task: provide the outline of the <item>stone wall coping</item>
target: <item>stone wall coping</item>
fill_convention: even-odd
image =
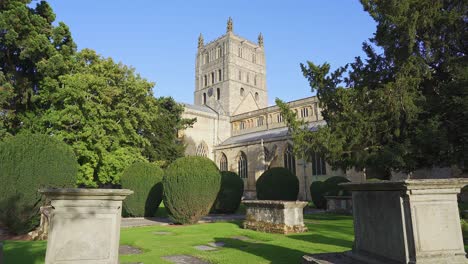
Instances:
[[[453,178],[451,179],[421,179],[417,180],[415,179],[411,180],[397,181],[394,182],[390,181],[375,182],[355,183],[344,183],[338,184],[347,190],[356,191],[383,191],[406,190],[413,190],[436,189],[459,189],[463,187],[468,184],[468,178]]]
[[[281,209],[286,208],[301,208],[305,207],[308,203],[307,201],[293,201],[273,200],[246,200],[242,201],[242,203],[250,207],[260,207],[279,208]]]
[[[135,193],[131,190],[127,189],[106,189],[68,188],[42,188],[44,189],[39,189],[39,193],[45,195],[49,198],[53,199],[74,200],[112,200],[119,201],[124,200],[126,196]]]

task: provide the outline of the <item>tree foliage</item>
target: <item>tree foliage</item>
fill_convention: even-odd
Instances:
[[[78,184],[88,186],[119,183],[120,176],[125,168],[136,161],[147,161],[170,162],[183,155],[184,147],[177,139],[177,131],[193,121],[180,118],[184,108],[171,98],[155,98],[152,91],[154,84],[140,77],[132,68],[100,56],[90,49],[83,49],[78,53],[68,28],[63,22],[54,27],[55,15],[49,5],[43,0],[33,8],[29,1],[20,1],[8,0],[0,2],[0,106],[0,140],[23,131],[53,135],[71,145],[78,158],[80,169]]]
[[[362,0],[363,7],[377,23],[377,30],[373,38],[362,45],[366,56],[365,60],[358,57],[351,63],[332,72],[328,63],[318,65],[310,61],[301,65],[302,72],[309,82],[313,92],[317,93],[327,126],[320,128],[317,133],[310,132],[303,123],[297,120],[285,104],[278,100],[297,146],[296,152],[319,151],[324,152],[328,161],[336,167],[351,168],[379,167],[384,170],[411,171],[423,167],[456,165],[466,168],[466,155],[468,144],[468,72],[466,39],[468,39],[466,16],[468,9],[465,1],[423,1],[415,0],[393,1]]]

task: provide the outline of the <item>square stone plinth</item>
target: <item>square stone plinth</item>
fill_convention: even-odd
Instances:
[[[398,182],[351,183],[341,184],[345,189],[352,191],[355,237],[354,246],[350,256],[361,263],[403,263],[413,264],[428,263],[433,264],[454,263],[468,263],[465,254],[457,203],[457,195],[462,187],[468,184],[468,179],[441,179],[439,180],[409,180]]]
[[[303,209],[307,204],[307,202],[299,201],[286,201],[264,200],[247,200],[242,203],[247,206],[246,213],[246,219],[244,222],[244,228],[265,232],[274,233],[280,233],[284,234],[306,232],[307,230],[303,221]]]
[[[46,253],[46,264],[113,264],[118,263],[118,254],[120,234],[120,226],[122,202],[125,197],[133,192],[129,190],[111,189],[44,189],[39,191],[51,201],[52,211],[50,217],[49,235]]]

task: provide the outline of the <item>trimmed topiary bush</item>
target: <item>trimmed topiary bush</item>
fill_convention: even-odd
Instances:
[[[220,189],[221,181],[221,175],[215,163],[207,158],[191,156],[178,159],[168,166],[163,177],[163,187],[164,193],[163,198],[164,204],[169,213],[170,218],[176,223],[185,224],[191,224],[195,223],[204,216],[208,214],[215,200]]]
[[[296,176],[289,171],[288,169],[280,167],[269,169],[262,174],[259,178],[256,183],[257,198],[260,200],[284,200],[293,201],[297,200],[297,196],[299,191],[299,182]]]
[[[324,181],[325,187],[325,196],[346,196],[350,195],[350,192],[343,189],[344,188],[338,185],[342,183],[350,182],[347,178],[339,176],[334,176],[329,178]]]
[[[163,170],[156,164],[144,162],[136,162],[128,167],[123,173],[121,177],[121,182],[122,188],[133,190],[135,192],[123,201],[123,207],[125,215],[139,217],[150,217],[154,216],[162,200],[163,190],[162,186]]]
[[[312,200],[318,209],[326,209],[326,201],[325,196],[348,196],[352,194],[348,191],[344,190],[339,184],[340,183],[350,182],[347,178],[339,176],[334,176],[329,178],[324,181],[316,181],[311,184],[310,189]]]
[[[41,195],[38,193],[38,189],[45,187],[74,187],[79,166],[72,150],[68,145],[50,136],[35,134],[22,134],[11,138],[4,142],[0,143],[0,187],[0,221],[8,227],[10,231],[19,234],[23,234],[35,228],[39,223],[39,208],[43,203]]]
[[[317,209],[325,209],[326,207],[326,199],[324,198],[325,186],[324,182],[320,181],[314,181],[310,186],[310,191],[312,200]]]
[[[213,206],[212,211],[218,213],[234,213],[239,207],[243,193],[244,189],[244,182],[236,173],[228,171],[221,171],[221,187],[215,202]]]

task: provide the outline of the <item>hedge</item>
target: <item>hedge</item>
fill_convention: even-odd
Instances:
[[[7,140],[7,141],[0,143],[0,183],[0,208],[2,208],[0,215],[0,221],[8,227],[10,231],[19,234],[23,234],[28,232],[35,228],[39,223],[39,208],[43,203],[41,195],[38,193],[38,189],[45,187],[73,187],[75,183],[79,167],[75,156],[71,148],[64,143],[50,136],[35,134],[20,134]]]

